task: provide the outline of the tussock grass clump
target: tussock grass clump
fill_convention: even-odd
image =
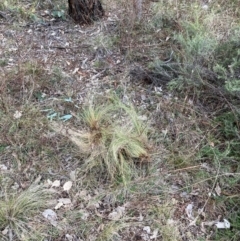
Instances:
[[[3,200],[0,201],[0,234],[1,240],[40,240],[44,237],[44,233],[41,233],[39,229],[41,225],[40,226],[40,221],[37,221],[36,218],[40,210],[47,206],[47,202],[50,198],[49,193],[43,187],[39,186],[30,186],[27,190],[23,191],[19,194],[6,194]]]
[[[149,149],[147,141],[147,128],[145,125],[145,131],[143,125],[140,120],[136,118],[137,114],[133,108],[122,104],[113,104],[112,107],[102,107],[101,113],[108,112],[105,116],[105,123],[101,123],[101,115],[99,119],[93,118],[89,120],[87,112],[92,112],[92,106],[87,110],[83,118],[90,127],[90,133],[94,136],[89,143],[90,150],[93,149],[93,152],[86,162],[87,163],[86,168],[88,169],[99,165],[99,161],[104,163],[104,168],[106,168],[111,179],[120,178],[124,184],[132,178],[136,172],[134,162],[134,160],[138,159],[140,160],[149,157]],[[112,124],[110,121],[109,116],[112,120]],[[120,120],[115,118],[117,117],[121,118]],[[91,130],[94,125],[95,129]],[[95,147],[91,146],[95,143]],[[96,135],[96,130],[98,131]],[[94,152],[95,148],[96,152]]]
[[[54,130],[70,138],[79,148],[80,153],[85,154],[83,170],[87,172],[97,170],[101,173],[106,173],[113,180],[117,180],[125,184],[133,178],[137,173],[136,162],[146,163],[150,161],[150,143],[148,137],[149,127],[141,121],[134,108],[123,104],[119,102],[104,104],[106,105],[94,106],[90,105],[84,108],[81,118],[83,123],[83,127],[81,131],[60,127],[56,123],[52,125]]]

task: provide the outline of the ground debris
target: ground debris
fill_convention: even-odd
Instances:
[[[138,66],[133,68],[129,71],[129,75],[132,82],[141,82],[149,85],[156,86],[164,86],[171,81],[172,78],[163,74],[149,70],[145,69],[141,67]]]

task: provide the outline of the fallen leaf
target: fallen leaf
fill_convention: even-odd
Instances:
[[[154,87],[155,92],[160,93],[162,92],[162,87]]]
[[[201,7],[203,8],[201,9],[208,10],[208,8],[209,8],[207,4],[205,4]]]
[[[47,179],[47,185],[50,186],[52,185],[52,181],[49,179]]]
[[[88,209],[93,210],[94,210],[100,207],[100,203],[99,205],[100,202],[95,200],[96,201],[90,201],[87,206]]]
[[[22,114],[22,112],[20,111],[15,111],[14,116],[15,119],[17,119],[21,118]]]
[[[146,95],[142,94],[141,93],[141,98],[144,102],[146,99]]]
[[[63,186],[63,190],[65,191],[69,191],[71,189],[72,185],[72,181],[67,181]]]
[[[112,220],[116,220],[120,219],[120,215],[117,215],[119,214],[115,211],[114,211],[110,213],[109,212],[108,218]]]
[[[3,164],[0,165],[0,170],[3,171],[7,170],[7,166],[6,166]]]
[[[72,170],[74,171],[71,171],[69,175],[71,180],[74,181],[76,180],[76,170]]]
[[[99,232],[103,230],[104,228],[104,224],[102,222],[102,225],[101,223],[97,229],[97,232]]]
[[[175,226],[177,222],[176,221],[172,219],[168,219],[167,222],[168,225],[171,226]]]
[[[156,239],[158,235],[158,229],[155,229],[153,232],[152,236],[150,236],[150,239]]]
[[[215,188],[215,191],[218,196],[221,196],[221,189],[218,183],[217,184]]]
[[[162,130],[162,132],[164,135],[165,138],[168,132],[168,130],[166,129],[164,130]]]
[[[9,231],[9,227],[7,226],[2,232],[3,235],[7,235],[8,231]]]
[[[72,73],[73,74],[74,74],[80,69],[78,67],[74,69]]]
[[[141,115],[143,116],[138,116],[138,120],[143,121],[145,121],[149,118],[145,115]]]
[[[229,229],[230,227],[231,226],[229,221],[225,219],[224,218],[223,222],[217,221],[210,221],[202,222],[201,225],[201,229],[203,232],[207,232],[206,231],[204,226],[210,226],[210,227],[214,225],[216,225],[218,229]]]
[[[89,216],[89,213],[84,210],[79,210],[79,211],[81,215],[82,216],[80,216],[82,220],[87,220]]]
[[[58,202],[65,204],[63,205],[71,204],[71,200],[68,198],[61,198],[57,200],[59,201]]]
[[[151,232],[151,228],[149,226],[145,226],[143,229],[143,231],[146,231],[149,235]]]
[[[124,207],[118,206],[120,207],[117,207],[115,211],[111,212],[108,216],[109,219],[114,220],[118,220],[123,216],[125,209],[125,207]]]
[[[73,236],[68,234],[66,234],[65,237],[66,237],[68,241],[73,241]]]
[[[189,203],[185,210],[188,217],[189,218],[193,220],[194,218],[192,214],[193,204],[191,203],[190,205]]]
[[[57,205],[53,208],[56,210],[63,206],[63,204],[64,203],[61,202],[57,203]]]
[[[57,214],[51,209],[46,209],[42,214],[46,219],[51,220],[57,220]]]
[[[51,187],[59,187],[60,185],[60,180],[56,180],[52,183]]]
[[[34,180],[34,184],[38,184],[42,178],[42,176],[40,175]]]
[[[118,206],[117,209],[116,209],[119,214],[121,214],[121,216],[123,216],[125,209],[125,207]]]
[[[229,221],[225,219],[224,218],[223,222],[218,222],[214,224],[216,225],[218,229],[229,229],[230,227],[231,226]]]
[[[196,223],[198,219],[198,215],[196,218],[189,223],[189,226],[196,226]]]
[[[206,233],[204,232],[206,232],[205,226],[210,226],[210,227],[214,225],[216,222],[217,221],[205,221],[207,222],[202,222],[201,224],[201,228],[202,232]]]
[[[83,191],[80,191],[79,195],[82,197],[85,197],[87,195],[87,191],[85,190],[81,190]]]
[[[213,147],[215,146],[214,142],[210,142],[210,146]]]
[[[211,169],[207,163],[203,163],[202,162],[201,167],[205,169],[209,172],[211,171]]]
[[[138,219],[139,222],[142,222],[144,218],[143,217],[141,212]]]
[[[46,219],[50,221],[50,222],[55,228],[57,225],[57,220],[56,222],[57,218],[57,214],[51,209],[46,209],[42,214]]]

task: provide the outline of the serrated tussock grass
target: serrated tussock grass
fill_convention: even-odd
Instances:
[[[135,176],[137,172],[135,164],[138,162],[147,163],[151,160],[150,155],[150,142],[148,138],[149,131],[149,127],[141,121],[133,107],[125,105],[115,100],[114,103],[96,106],[90,105],[84,108],[80,118],[82,122],[82,129],[80,130],[65,128],[59,128],[59,125],[55,123],[52,126],[54,130],[70,138],[79,148],[80,153],[85,156],[82,170],[89,172],[100,168],[101,173],[106,173],[111,180],[119,180],[125,184]]]
[[[20,240],[41,240],[40,236],[44,237],[44,233],[38,232],[38,229],[41,223],[36,221],[36,217],[40,214],[39,212],[44,210],[42,209],[46,207],[50,197],[50,193],[46,189],[41,186],[34,185],[25,190],[18,194],[5,194],[4,199],[0,201],[0,231],[6,230],[6,234],[4,235],[5,232],[0,232],[1,241],[2,240]]]

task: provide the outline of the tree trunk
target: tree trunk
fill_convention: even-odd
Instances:
[[[76,22],[81,24],[86,23],[90,23],[94,21],[94,20],[98,20],[100,18],[104,15],[104,11],[101,3],[100,0],[68,0],[69,10],[69,14]]]

